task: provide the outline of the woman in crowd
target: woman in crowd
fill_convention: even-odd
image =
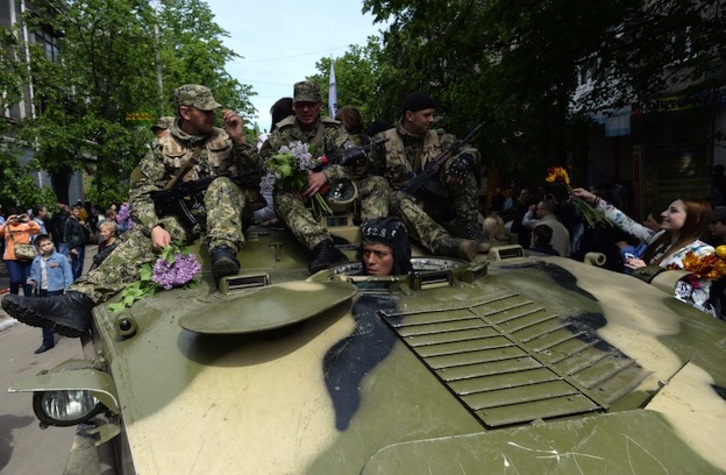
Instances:
[[[577,187],[573,192],[574,196],[586,200],[607,217],[614,225],[645,243],[647,247],[641,258],[634,257],[624,260],[625,267],[633,270],[650,265],[656,265],[663,268],[683,268],[683,258],[690,252],[699,257],[713,253],[715,249],[699,239],[709,227],[711,220],[711,205],[704,200],[690,199],[680,199],[673,201],[661,215],[662,219],[660,230],[656,231],[634,221],[621,211],[589,191]],[[685,281],[680,281],[675,293],[675,297],[707,313],[714,313],[708,301],[711,281],[703,279],[696,284]]]
[[[33,258],[24,259],[20,256],[16,255],[15,246],[23,244],[31,244],[31,235],[36,235],[40,233],[40,226],[26,214],[11,214],[7,219],[5,224],[0,225],[0,237],[5,237],[5,250],[3,255],[10,281],[10,293],[18,295],[22,284],[24,296],[29,297],[32,295],[32,289],[28,282]]]

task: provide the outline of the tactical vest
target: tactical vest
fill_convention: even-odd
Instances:
[[[414,172],[419,173],[427,163],[432,160],[441,153],[441,146],[438,134],[434,131],[429,130],[425,137],[422,151],[418,161],[418,166],[416,166],[416,156],[414,155],[407,157],[403,140],[395,127],[384,132],[385,137],[389,140],[385,142],[386,158],[386,169],[385,176],[394,186],[402,184],[408,181],[413,176]]]
[[[336,128],[341,126],[341,122],[328,117],[321,117],[315,134],[311,140],[303,140],[305,143],[314,145],[314,156],[319,156],[325,154],[325,128]],[[276,124],[280,134],[285,135],[287,127],[297,127],[295,115],[290,115]],[[302,140],[302,136],[298,138]],[[303,134],[302,130],[299,131]]]
[[[184,182],[212,175],[233,175],[239,173],[233,154],[233,142],[226,131],[215,127],[207,141],[203,144],[195,165],[177,181]],[[158,143],[162,147],[163,161],[168,178],[174,178],[194,156],[195,149],[181,142],[171,134],[158,139]]]

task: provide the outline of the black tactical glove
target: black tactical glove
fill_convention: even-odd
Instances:
[[[455,159],[452,163],[447,172],[450,175],[456,178],[464,179],[469,174],[474,160],[472,156],[468,154],[462,154]]]

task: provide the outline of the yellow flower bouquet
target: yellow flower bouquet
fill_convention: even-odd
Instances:
[[[569,193],[571,202],[580,212],[583,217],[586,221],[589,227],[593,227],[598,223],[606,224],[612,227],[612,223],[601,213],[592,207],[589,203],[582,199],[572,195],[572,189],[568,172],[562,167],[550,167],[544,180],[549,183],[558,183],[564,187]]]

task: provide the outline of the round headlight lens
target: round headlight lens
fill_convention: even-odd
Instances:
[[[38,392],[34,393],[33,402],[34,410],[40,421],[48,425],[61,426],[65,426],[76,425],[89,419],[103,410],[104,406],[94,397],[90,391],[84,390],[62,390],[54,391]]]

